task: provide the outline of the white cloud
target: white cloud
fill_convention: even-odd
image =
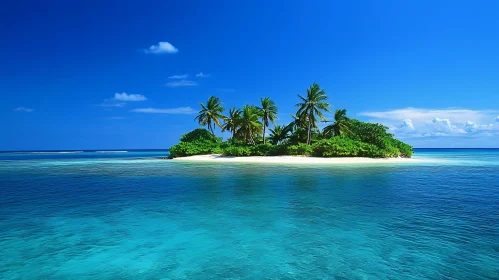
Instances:
[[[197,84],[198,83],[193,81],[187,80],[179,80],[181,81],[176,81],[168,82],[166,85],[169,87],[179,87],[192,86],[196,86]]]
[[[200,77],[201,78],[210,76],[208,74],[204,74],[201,72],[197,74],[196,73],[196,77]]]
[[[490,114],[496,111],[482,110],[456,109],[425,109],[408,107],[408,108],[399,109],[387,111],[369,112],[363,112],[359,114],[362,116],[366,116],[380,119],[398,121],[405,119],[410,119],[415,123],[426,122],[431,121],[436,118],[445,119],[449,119],[457,123],[465,123],[468,121],[479,123],[490,119]]]
[[[188,74],[184,74],[182,75],[174,75],[167,77],[170,79],[184,79],[188,78]]]
[[[140,94],[128,94],[125,92],[121,93],[115,93],[114,97],[110,99],[105,99],[102,103],[97,105],[97,106],[104,107],[122,107],[126,105],[126,102],[131,102],[144,101],[148,99],[144,96]]]
[[[401,124],[400,128],[406,131],[414,131],[415,129],[411,119],[404,119],[402,124]]]
[[[143,113],[162,114],[193,114],[197,113],[195,110],[190,107],[179,107],[177,108],[163,108],[165,109],[157,108],[140,108],[131,110],[131,112]]]
[[[18,107],[14,109],[14,111],[19,112],[33,112],[33,109],[24,107]]]
[[[125,92],[121,93],[115,93],[114,100],[123,101],[127,102],[130,101],[144,101],[148,99],[144,96],[140,94],[128,94]]]
[[[464,129],[465,131],[469,132],[473,132],[486,131],[493,130],[498,126],[495,124],[476,124],[472,122],[468,121],[465,126]]]
[[[465,125],[464,130],[468,132],[470,132],[474,131],[477,127],[477,125],[470,121],[468,121]]]
[[[178,49],[168,42],[160,42],[156,45],[153,45],[148,48],[144,50],[145,53],[150,54],[172,53],[177,53],[178,51]]]
[[[498,115],[495,119],[496,122],[499,122],[499,117]]]
[[[431,137],[454,136],[476,136],[499,135],[499,124],[489,124],[492,119],[497,115],[498,111],[486,110],[452,109],[433,109],[411,108],[404,108],[395,110],[372,112],[366,112],[360,113],[360,115],[370,117],[369,121],[379,122],[387,126],[399,137]]]
[[[426,125],[426,127],[430,130],[428,131],[427,131],[425,135],[430,135],[449,136],[455,134],[462,134],[467,132],[462,128],[459,128],[455,125],[452,124],[450,120],[446,118],[445,119],[437,118],[436,118],[432,120],[432,125]]]

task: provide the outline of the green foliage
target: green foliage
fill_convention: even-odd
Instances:
[[[386,144],[387,139],[392,139],[393,135],[387,132],[388,127],[377,123],[368,123],[359,121],[354,119],[350,121],[349,127],[350,133],[347,135],[353,139],[358,140],[362,142],[372,144],[381,147]]]
[[[395,145],[385,144],[382,146],[377,146],[373,144],[363,142],[343,136],[339,136],[328,139],[320,140],[312,146],[314,156],[323,157],[369,157],[373,158],[402,156],[409,157],[412,155],[412,147],[404,143],[394,139],[393,140],[397,141],[405,150],[402,152],[399,147]]]
[[[296,145],[291,145],[287,147],[286,152],[289,155],[312,155],[313,150],[311,146],[307,144],[301,143],[300,143]]]
[[[246,156],[250,156],[252,152],[250,146],[230,146],[224,149],[223,150],[223,155],[230,156],[235,156],[239,157]]]
[[[257,108],[260,110],[263,123],[263,131],[262,135],[263,139],[263,144],[267,143],[266,142],[265,140],[266,129],[269,125],[269,121],[273,124],[275,125],[275,120],[277,119],[278,109],[274,101],[273,101],[268,97],[261,99],[261,107]]]
[[[222,131],[230,131],[232,134],[232,138],[235,138],[238,127],[241,117],[241,112],[240,110],[236,108],[232,108],[229,112],[229,116],[228,117],[224,117],[224,123],[222,127]]]
[[[310,144],[311,134],[312,128],[317,128],[317,120],[325,121],[326,120],[322,112],[329,112],[330,103],[325,102],[328,98],[324,90],[320,88],[319,84],[313,83],[307,90],[307,96],[305,97],[298,95],[301,100],[301,102],[295,105],[299,108],[296,115],[301,121],[306,120],[307,124],[307,144]]]
[[[358,141],[349,138],[338,136],[330,139],[326,139],[318,141],[312,146],[313,150],[313,155],[320,157],[354,157],[359,156],[361,149],[362,143]]]
[[[196,155],[211,154],[216,152],[219,148],[218,144],[208,140],[198,140],[190,142],[180,142],[179,144],[172,146],[169,150],[170,155],[173,157],[180,157]]]
[[[256,156],[273,156],[282,155],[285,153],[285,149],[286,147],[282,145],[274,145],[267,143],[266,144],[262,144],[256,145],[251,147],[251,155]]]
[[[210,141],[214,143],[219,143],[222,141],[221,138],[217,137],[211,133],[207,130],[202,128],[198,128],[186,134],[182,135],[181,139],[179,140],[182,142],[192,142],[202,140],[206,140]]]
[[[195,119],[200,125],[204,126],[206,125],[213,135],[214,131],[213,130],[214,126],[218,126],[218,127],[222,128],[221,120],[224,118],[222,114],[224,108],[220,99],[214,96],[211,96],[206,104],[200,103],[202,108],[199,112],[199,115]]]
[[[342,110],[337,109],[335,112],[334,117],[334,123],[325,127],[323,131],[324,134],[329,137],[335,136],[339,136],[350,132],[349,126],[350,124],[350,120],[346,115],[346,109],[340,109]]]
[[[270,131],[269,142],[274,145],[277,145],[283,142],[287,139],[288,139],[290,131],[293,129],[288,126],[278,125],[277,125],[273,128],[275,129],[270,129]]]
[[[413,153],[412,146],[395,139],[392,134],[388,133],[388,127],[377,123],[368,123],[357,120],[350,120],[348,137],[361,142],[375,146],[378,149],[370,148],[371,153],[366,156],[377,157],[394,157],[398,156],[407,157],[411,157]]]
[[[413,152],[413,147],[397,139],[392,138],[392,146],[397,148],[400,152],[400,156],[409,158],[412,156]]]
[[[307,139],[307,135],[308,133],[307,129],[301,127],[297,127],[292,130],[287,142],[291,145],[296,145],[300,143],[306,143]]]
[[[262,131],[263,125],[259,120],[261,116],[261,111],[257,107],[250,105],[245,105],[242,110],[240,120],[238,121],[238,125],[237,136],[242,139],[246,140],[246,143],[255,144],[254,137]]]
[[[169,150],[170,155],[173,157],[180,157],[187,156],[208,154],[217,153],[221,153],[220,145],[222,141],[221,138],[217,137],[204,128],[200,128],[192,131],[182,136],[179,144],[172,146]]]

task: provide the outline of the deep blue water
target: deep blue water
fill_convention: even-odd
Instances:
[[[339,166],[208,163],[190,163],[154,159],[166,155],[166,151],[133,151],[125,153],[0,153],[0,279],[499,279],[499,150],[418,149],[414,158],[430,160],[412,163],[353,166]]]

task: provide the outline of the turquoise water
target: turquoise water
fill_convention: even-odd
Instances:
[[[126,153],[0,153],[0,279],[499,279],[499,150],[417,150],[415,158],[432,160],[408,164],[389,164],[357,166],[337,166],[207,163],[178,162],[154,159],[167,154],[163,151],[133,151]]]

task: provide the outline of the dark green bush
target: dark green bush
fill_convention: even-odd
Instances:
[[[413,153],[413,147],[399,140],[392,138],[392,145],[398,149],[401,157],[411,157]]]
[[[354,157],[359,156],[361,149],[362,142],[358,141],[345,137],[341,136],[337,136],[329,139],[320,140],[313,145],[313,155],[320,157]]]
[[[230,146],[223,149],[223,155],[230,156],[249,156],[252,154],[251,147],[249,146]]]
[[[385,154],[383,150],[372,144],[365,143],[361,142],[360,150],[358,154],[358,156],[363,157],[380,158],[385,157]]]
[[[199,141],[187,142],[182,142],[176,145],[172,146],[169,150],[170,155],[174,157],[179,157],[196,155],[211,154],[219,148],[218,144],[212,142],[208,140],[197,140]]]
[[[277,154],[274,151],[276,146],[275,146],[268,143],[264,144],[260,144],[253,146],[250,148],[252,157],[253,156],[266,156],[273,155]]]
[[[287,147],[286,151],[287,155],[312,155],[312,146],[302,143],[295,145],[291,145]]]
[[[217,137],[207,130],[202,128],[198,128],[188,133],[183,135],[180,140],[182,142],[192,142],[196,141],[205,140],[215,143],[220,143],[222,142],[221,138]]]

